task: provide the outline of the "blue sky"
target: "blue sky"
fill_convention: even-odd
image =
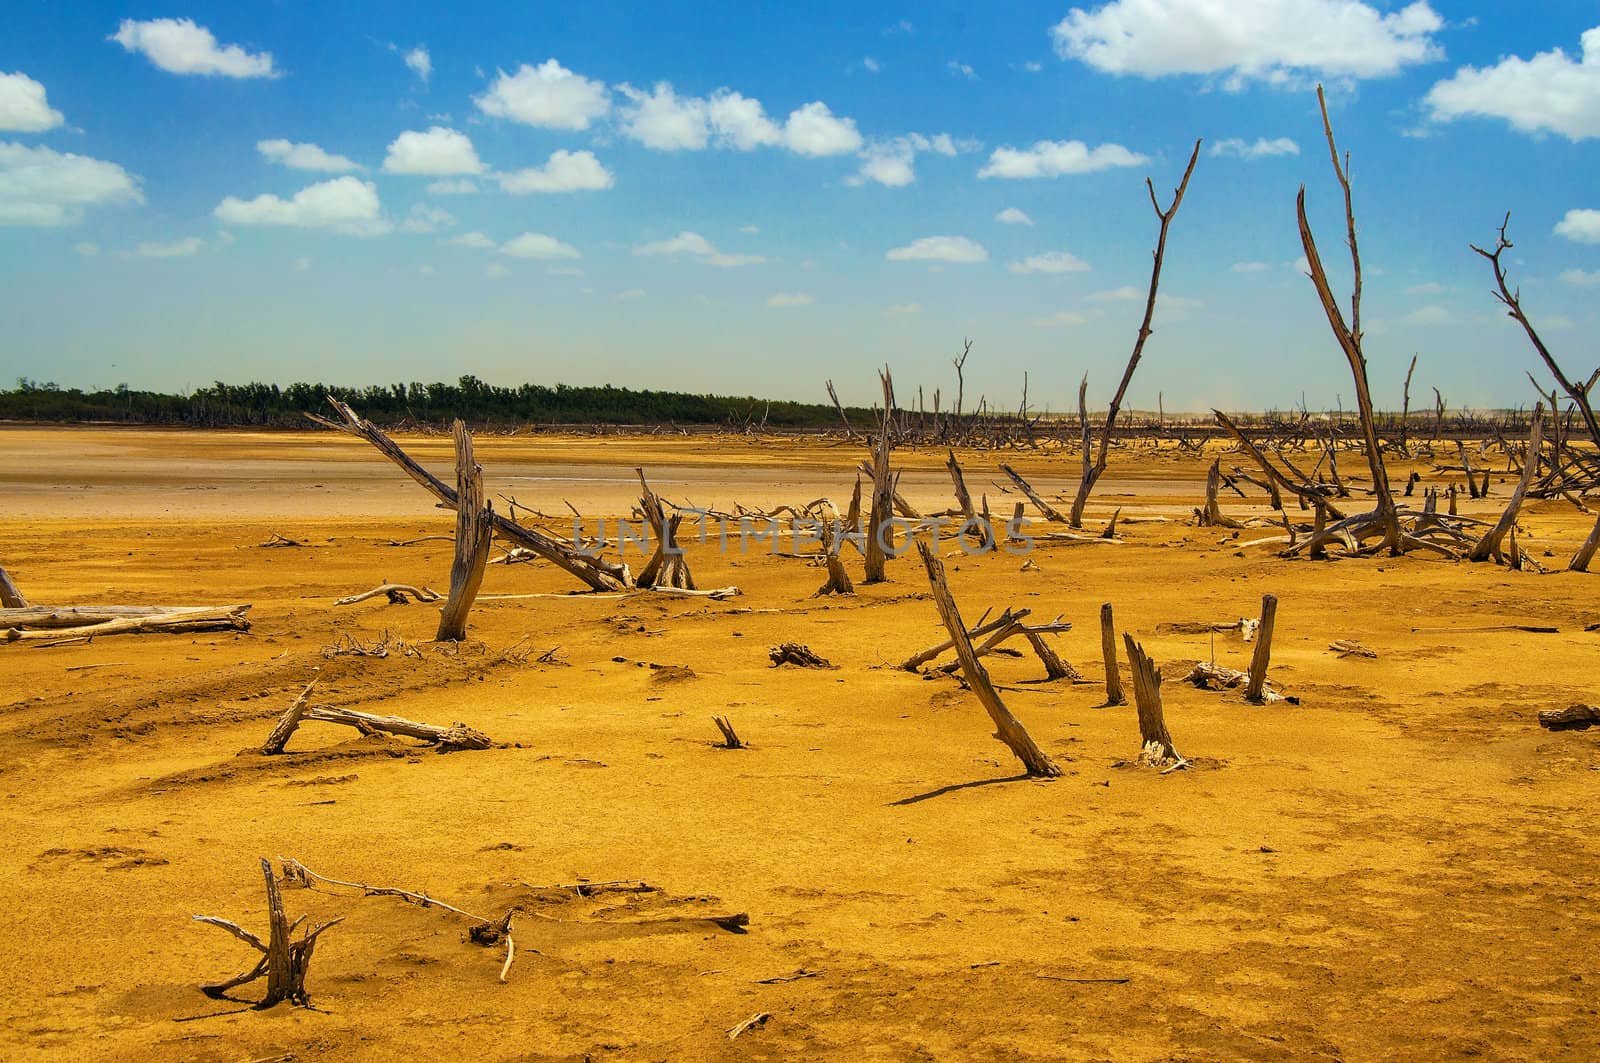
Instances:
[[[1340,148],[1350,150],[1367,275],[1367,350],[1379,404],[1396,405],[1407,362],[1417,353],[1416,396],[1437,385],[1454,407],[1527,404],[1532,351],[1490,299],[1488,267],[1471,252],[1511,209],[1514,280],[1571,375],[1586,376],[1600,353],[1600,4],[1383,3],[1379,0],[1122,0],[1101,4],[918,5],[193,3],[157,8],[22,1],[7,5],[0,65],[0,377],[183,390],[218,379],[360,383],[444,379],[600,383],[820,400],[831,376],[848,402],[871,399],[875,364],[892,363],[901,390],[954,386],[950,357],[972,337],[967,392],[1014,409],[1026,370],[1032,407],[1069,408],[1084,372],[1097,403],[1113,390],[1138,323],[1156,228],[1143,180],[1169,196],[1196,137],[1207,143],[1171,235],[1156,327],[1131,393],[1137,406],[1188,409],[1350,404],[1349,375],[1298,261],[1293,197],[1304,182],[1324,260],[1342,264],[1342,219],[1317,116],[1314,84],[1326,82]]]

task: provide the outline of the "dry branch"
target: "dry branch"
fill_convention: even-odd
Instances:
[[[718,748],[734,749],[734,750],[746,748],[745,744],[736,733],[727,717],[714,715],[713,720],[723,737],[723,741],[718,744]]]
[[[256,967],[249,972],[223,982],[203,985],[202,989],[208,996],[220,997],[228,990],[263,976],[267,977],[267,991],[257,1007],[265,1009],[284,1001],[303,1006],[309,1005],[309,997],[304,984],[317,939],[322,933],[343,920],[341,916],[318,925],[304,934],[299,940],[291,940],[290,935],[304,917],[290,924],[285,914],[278,884],[268,860],[262,857],[260,863],[266,886],[270,931],[267,943],[232,922],[215,917],[195,915],[194,920],[223,929],[263,954]]]
[[[160,632],[249,631],[250,623],[244,614],[251,607],[248,603],[230,606],[171,609],[145,615],[131,615],[73,627],[24,628],[13,626],[0,630],[0,642],[30,641],[96,637],[119,634]]]
[[[460,722],[445,727],[325,705],[305,706],[304,701],[312,688],[308,687],[280,717],[262,748],[262,754],[282,753],[287,742],[302,722],[309,721],[327,722],[356,728],[363,734],[382,732],[420,739],[436,745],[441,752],[471,749],[488,749],[492,743],[487,736]]]
[[[0,566],[0,607],[7,609],[16,609],[27,608],[29,604],[3,566]]]
[[[444,598],[436,592],[426,587],[419,588],[412,585],[385,583],[367,591],[337,599],[334,603],[335,607],[355,604],[375,597],[384,596],[391,605],[407,605],[407,596],[418,603],[439,601]]]
[[[457,495],[455,545],[449,597],[442,608],[435,641],[461,641],[465,639],[468,615],[482,582],[493,533],[494,514],[491,503],[485,497],[482,469],[475,461],[472,437],[461,420],[456,419],[452,427],[455,445],[457,474]]]

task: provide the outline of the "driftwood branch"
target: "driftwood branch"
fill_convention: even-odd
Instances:
[[[475,461],[472,437],[461,420],[457,419],[452,426],[456,455],[458,500],[454,558],[451,571],[450,594],[441,614],[435,640],[440,642],[465,640],[468,615],[482,582],[493,533],[494,514],[492,504],[485,497],[482,469]]]

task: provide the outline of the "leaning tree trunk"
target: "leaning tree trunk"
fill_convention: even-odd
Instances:
[[[1501,542],[1514,527],[1519,511],[1533,478],[1538,462],[1537,458],[1542,442],[1543,402],[1537,404],[1532,416],[1528,456],[1523,463],[1522,474],[1512,496],[1498,521],[1468,552],[1468,560],[1481,562],[1492,558],[1497,562],[1505,563],[1506,559],[1501,549]],[[1510,563],[1516,565],[1517,559],[1514,550]]]
[[[471,436],[462,421],[457,418],[452,427],[455,443],[457,471],[457,514],[454,561],[452,565],[450,593],[442,610],[435,641],[461,641],[465,639],[468,614],[481,585],[494,529],[494,515],[491,503],[485,499],[482,469],[475,461]]]
[[[894,483],[890,468],[891,433],[894,401],[892,378],[887,368],[880,373],[884,399],[883,411],[874,447],[872,496],[865,553],[865,583],[883,582],[886,578],[886,559],[892,547]]]

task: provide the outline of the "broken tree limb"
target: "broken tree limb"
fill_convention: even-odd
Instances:
[[[813,651],[808,646],[795,642],[785,642],[769,649],[769,656],[773,667],[788,665],[811,668],[831,669],[836,666]]]
[[[455,723],[447,728],[394,717],[383,716],[327,705],[306,706],[298,699],[279,719],[262,750],[265,754],[280,753],[299,725],[307,721],[325,722],[353,727],[365,734],[381,732],[415,738],[437,745],[440,752],[473,749],[488,749],[492,743],[489,737],[462,723]]]
[[[1008,608],[996,620],[985,622],[988,613],[981,617],[978,625],[967,631],[969,640],[992,632],[1007,626],[1028,614],[1028,610],[1013,611]],[[955,646],[954,638],[948,638],[934,646],[914,654],[899,666],[904,670],[914,673],[924,664],[935,659]]]
[[[261,749],[262,755],[274,755],[282,753],[285,745],[300,723],[310,694],[316,685],[315,678],[306,686],[289,707],[280,717]]]
[[[1259,703],[1264,700],[1266,689],[1266,675],[1270,660],[1271,646],[1278,600],[1274,594],[1265,594],[1262,600],[1262,610],[1252,660],[1249,671],[1249,680],[1245,694],[1246,700]]]
[[[407,596],[419,603],[440,601],[444,598],[436,592],[426,587],[419,588],[411,585],[385,583],[365,592],[340,598],[334,602],[335,607],[355,604],[379,596],[386,597],[390,604],[401,605],[407,604]]]
[[[738,736],[727,717],[714,715],[713,720],[723,737],[723,741],[716,744],[717,748],[723,748],[735,750],[747,748],[742,739]]]
[[[1569,563],[1569,571],[1588,572],[1588,567],[1596,552],[1600,547],[1600,517],[1597,517],[1595,525],[1584,542],[1575,553]]]
[[[995,737],[1004,743],[1023,764],[1028,776],[1059,777],[1063,773],[1056,763],[1036,745],[1024,727],[1007,709],[976,655],[947,583],[942,562],[925,542],[919,539],[916,544],[928,574],[935,604],[951,636],[967,682],[997,727]]]
[[[633,586],[631,574],[625,564],[608,562],[534,529],[517,523],[499,514],[493,514],[494,531],[503,538],[532,550],[598,591],[621,591]],[[456,491],[424,468],[379,428],[357,415],[351,407],[330,396],[329,401],[340,416],[340,421],[308,414],[311,420],[366,440],[448,508],[457,508]]]
[[[30,605],[3,566],[0,566],[0,607],[7,609],[25,609]]]
[[[1176,768],[1184,766],[1187,762],[1176,750],[1165,723],[1160,687],[1161,679],[1159,669],[1129,633],[1123,636],[1130,663],[1140,733],[1141,747],[1138,763],[1159,768]]]
[[[1126,704],[1126,697],[1123,691],[1117,660],[1116,642],[1112,602],[1103,603],[1100,611],[1102,651],[1105,676],[1105,683],[1108,706],[1122,705]]]
[[[1025,495],[1046,519],[1062,523],[1068,523],[1068,518],[1063,515],[1042,498],[1030,484],[1008,464],[1002,462],[999,467]],[[1072,525],[1076,527],[1081,525]]]
[[[1190,159],[1169,206],[1164,211],[1156,198],[1153,183],[1148,177],[1146,183],[1151,203],[1160,221],[1158,238],[1153,254],[1152,270],[1143,318],[1129,359],[1117,390],[1110,403],[1095,459],[1090,465],[1087,451],[1088,431],[1086,418],[1084,425],[1085,454],[1083,474],[1069,514],[1069,525],[1075,529],[1081,528],[1084,509],[1091,491],[1106,468],[1108,452],[1117,416],[1148,337],[1152,334],[1152,326],[1169,227],[1182,202],[1200,153],[1202,141],[1197,139]],[[1080,408],[1084,393],[1080,389]]]
[[[494,514],[491,502],[485,498],[482,469],[475,461],[472,438],[461,419],[456,419],[452,426],[456,452],[457,490],[455,549],[448,600],[442,608],[435,642],[461,641],[465,640],[468,615],[482,582],[493,533]]]
[[[248,603],[224,607],[208,607],[168,610],[148,615],[128,616],[80,626],[37,629],[6,628],[0,631],[0,642],[29,641],[95,637],[120,634],[163,632],[248,631],[251,624],[244,614],[251,607]]]
[[[285,1000],[304,1007],[309,1004],[309,995],[305,988],[305,980],[317,940],[321,934],[344,919],[339,917],[310,929],[297,942],[289,937],[304,917],[290,924],[285,914],[278,884],[269,861],[262,857],[260,863],[266,886],[269,921],[269,939],[266,943],[236,924],[216,917],[196,915],[192,919],[224,930],[264,954],[253,970],[224,982],[202,985],[202,991],[212,997],[219,997],[228,990],[264,976],[268,979],[266,993],[257,1006],[265,1010]]]

